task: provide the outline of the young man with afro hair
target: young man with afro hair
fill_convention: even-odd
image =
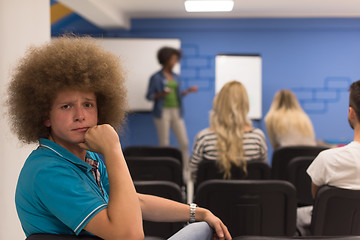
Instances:
[[[192,215],[188,205],[158,197],[137,193],[135,189],[123,155],[117,131],[124,119],[126,106],[126,89],[124,85],[124,77],[117,57],[97,46],[90,37],[63,36],[39,47],[32,48],[20,62],[9,85],[8,106],[12,129],[23,143],[39,143],[39,147],[28,156],[19,176],[15,199],[18,215],[26,236],[38,233],[81,235],[85,234],[94,235],[104,239],[144,239],[142,220],[185,222],[190,220],[200,222],[189,225],[174,235],[171,239],[232,239],[225,225],[207,209],[192,206]],[[98,154],[103,154],[104,160],[100,159]]]

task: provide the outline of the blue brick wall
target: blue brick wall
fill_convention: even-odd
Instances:
[[[315,88],[308,87],[292,88],[298,99],[300,103],[306,112],[312,114],[326,114],[331,104],[341,101],[341,93],[347,92],[349,87],[352,82],[350,78],[346,77],[329,77],[324,79],[323,88],[313,87]]]
[[[200,55],[199,46],[192,44],[186,45],[188,44],[182,44],[181,48],[183,52],[183,57],[181,61],[181,77],[185,87],[188,87],[193,85],[197,85],[200,91],[208,91],[212,89],[212,84],[214,81],[215,72],[214,67],[214,60],[213,56]]]
[[[263,116],[267,113],[274,95],[278,90],[286,88],[294,91],[304,109],[312,120],[317,138],[321,139],[339,141],[350,141],[353,137],[353,132],[347,123],[348,99],[348,94],[347,90],[351,82],[359,79],[360,73],[359,63],[360,59],[360,18],[332,19],[323,18],[319,19],[132,19],[130,30],[100,30],[82,19],[77,18],[70,21],[60,22],[52,28],[52,37],[68,31],[100,37],[139,38],[177,38],[181,40],[181,49],[183,53],[183,58],[181,64],[181,77],[185,87],[193,85],[199,86],[199,91],[193,94],[189,94],[184,100],[185,113],[184,118],[187,128],[190,145],[190,150],[196,133],[203,128],[208,126],[208,118],[214,95],[215,69],[215,56],[220,53],[233,54],[252,53],[262,55],[262,86],[263,92],[262,96]],[[141,144],[156,144],[156,135],[151,115],[144,113],[130,115],[126,132],[122,146]],[[255,126],[260,128],[266,133],[265,125],[262,119],[255,122]],[[269,157],[273,151],[269,145]],[[172,139],[171,143],[176,145],[176,141]]]

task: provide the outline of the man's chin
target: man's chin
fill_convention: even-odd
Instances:
[[[78,138],[73,138],[72,141],[74,144],[78,144],[85,143],[85,138],[81,137],[76,137]]]
[[[86,143],[85,139],[81,139],[77,141],[78,144],[85,143]]]

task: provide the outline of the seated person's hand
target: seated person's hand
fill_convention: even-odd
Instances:
[[[79,144],[80,147],[87,150],[98,153],[103,154],[107,151],[110,151],[121,148],[119,137],[117,133],[113,127],[108,124],[105,124],[101,125],[97,125],[90,128],[89,128],[85,134],[85,142]]]
[[[227,228],[219,218],[214,215],[208,210],[207,211],[204,217],[204,221],[206,221],[209,225],[209,226],[213,228],[214,232],[214,240],[231,240],[232,238]]]

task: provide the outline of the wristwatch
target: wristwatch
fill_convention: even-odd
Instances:
[[[191,203],[190,206],[190,218],[189,222],[191,223],[195,222],[195,214],[197,205],[195,203]]]

